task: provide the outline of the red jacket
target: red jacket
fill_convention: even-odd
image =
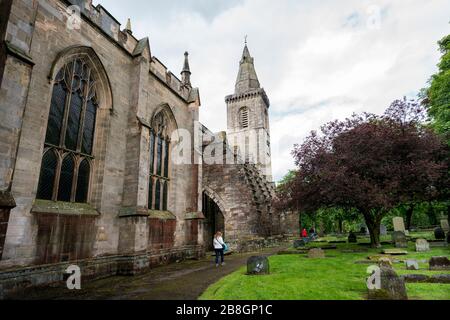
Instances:
[[[303,229],[301,235],[302,237],[306,238],[308,235],[306,229]]]

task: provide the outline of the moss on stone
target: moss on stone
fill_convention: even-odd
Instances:
[[[176,218],[176,216],[172,213],[169,211],[162,211],[154,210],[150,210],[148,211],[149,215],[149,218],[155,219],[168,220],[175,220]]]
[[[70,215],[99,215],[99,212],[95,208],[88,204],[84,203],[76,203],[55,201],[43,200],[36,199],[34,203],[32,208],[32,212],[37,213],[50,213]]]

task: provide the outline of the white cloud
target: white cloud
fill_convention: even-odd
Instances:
[[[399,1],[377,0],[316,1],[310,0],[254,0],[226,1],[214,0],[214,5],[209,1],[170,1],[170,5],[157,1],[133,1],[134,4],[112,0],[102,0],[102,4],[122,22],[131,16],[134,33],[137,37],[149,36],[153,55],[157,56],[177,75],[181,69],[184,51],[189,50],[193,84],[200,87],[202,98],[201,121],[213,130],[217,131],[226,129],[226,108],[223,97],[233,92],[244,36],[248,34],[250,52],[254,56],[257,73],[271,100],[271,128],[274,177],[278,179],[294,166],[290,151],[294,143],[299,143],[310,131],[331,120],[348,116],[352,113],[364,111],[380,113],[394,100],[405,95],[413,95],[425,86],[439,59],[436,42],[450,32],[449,23],[450,2],[446,0],[405,0]]]

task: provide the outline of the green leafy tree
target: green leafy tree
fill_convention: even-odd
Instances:
[[[450,145],[450,35],[448,35],[438,42],[440,50],[443,54],[440,62],[438,65],[438,72],[431,77],[430,82],[430,87],[425,90],[424,104],[428,107],[428,112],[432,119],[432,124],[435,130],[439,133],[444,135]]]

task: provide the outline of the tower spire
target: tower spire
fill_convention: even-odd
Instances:
[[[191,73],[188,59],[189,53],[186,51],[184,54],[184,63],[183,68],[181,73],[182,79],[182,83],[187,86],[190,87],[191,87],[190,77]]]
[[[245,38],[245,42],[242,57],[240,63],[239,70],[235,86],[235,93],[238,94],[260,88],[260,84],[255,70],[253,57],[250,54],[247,44],[247,35]]]
[[[128,33],[132,34],[131,24],[131,20],[132,19],[128,18],[126,26],[124,31],[128,32]]]

